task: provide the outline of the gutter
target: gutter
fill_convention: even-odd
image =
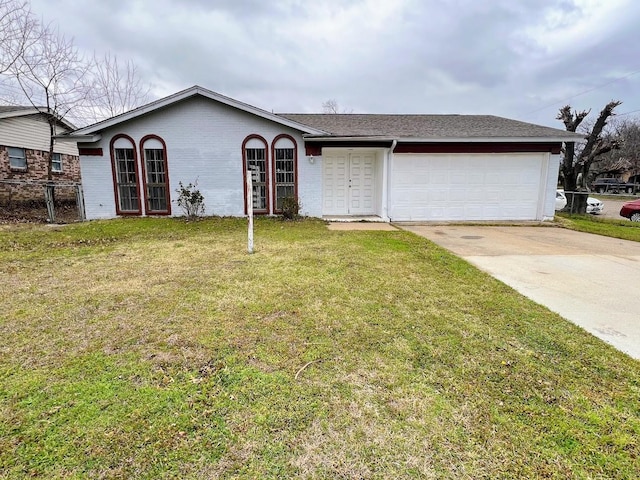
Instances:
[[[75,141],[78,143],[95,143],[100,141],[103,135],[99,134],[88,134],[84,135],[80,134],[71,134],[67,135],[64,134],[60,135],[55,135],[54,139]]]
[[[542,137],[433,137],[427,138],[407,137],[399,139],[403,143],[524,143],[546,143],[569,142],[581,142],[587,137],[580,135],[574,136]],[[326,143],[351,141],[390,142],[398,142],[397,137],[383,136],[322,136],[302,135],[306,142],[324,142]]]

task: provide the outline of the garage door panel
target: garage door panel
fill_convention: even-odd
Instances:
[[[470,201],[480,204],[485,200],[485,193],[483,189],[482,188],[474,187],[470,187],[467,196]]]
[[[398,154],[394,157],[391,176],[390,216],[392,220],[517,220],[536,219],[539,210],[538,205],[541,195],[542,169],[545,164],[546,154],[496,154],[424,155]]]
[[[443,188],[431,187],[427,192],[427,204],[431,204],[433,202],[440,202],[448,200],[448,189]],[[421,189],[419,189],[418,192],[425,192]]]
[[[465,203],[469,194],[466,188],[463,186],[453,185],[449,192],[449,199],[452,203],[456,202]]]

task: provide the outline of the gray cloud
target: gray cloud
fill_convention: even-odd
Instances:
[[[640,69],[636,51],[639,43],[640,5],[630,0],[615,0],[596,6],[593,0],[495,0],[480,2],[473,0],[410,0],[391,2],[384,0],[317,0],[313,2],[298,0],[267,2],[260,0],[177,0],[88,2],[79,9],[75,0],[33,0],[33,9],[47,20],[58,21],[62,30],[74,36],[77,44],[86,51],[111,51],[122,58],[132,58],[160,96],[197,84],[266,109],[278,111],[320,111],[322,102],[333,97],[345,108],[360,112],[491,113],[560,127],[554,119],[557,109],[568,101],[580,108],[600,109],[612,97],[625,101],[621,111],[640,109],[640,73],[601,88],[594,88]],[[593,88],[592,92],[567,100],[574,95]]]

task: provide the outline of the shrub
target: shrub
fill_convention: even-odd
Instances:
[[[282,215],[285,220],[294,220],[298,218],[301,205],[297,198],[293,197],[284,197],[282,200]]]
[[[194,218],[204,214],[205,209],[204,198],[200,191],[197,188],[197,180],[194,184],[190,183],[185,187],[182,182],[179,182],[179,188],[175,190],[179,195],[177,203],[182,209],[188,218]]]

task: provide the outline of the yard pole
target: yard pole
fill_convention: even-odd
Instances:
[[[254,247],[253,222],[253,199],[252,176],[252,171],[248,167],[246,174],[246,183],[247,187],[246,192],[247,212],[248,216],[248,253],[252,255]]]

